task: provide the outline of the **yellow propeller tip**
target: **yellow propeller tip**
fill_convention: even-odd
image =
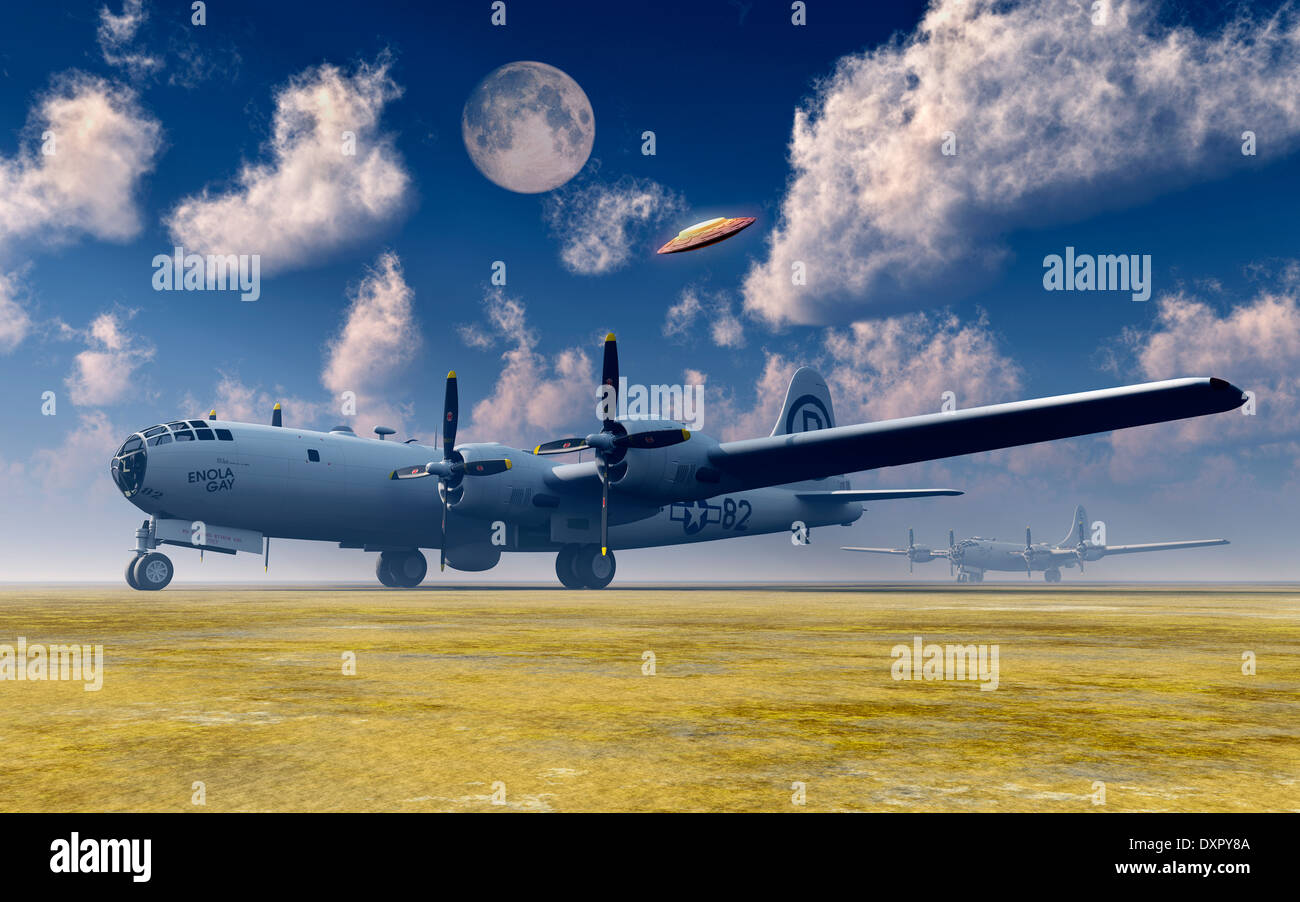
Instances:
[[[452,370],[448,372],[447,378],[451,379],[455,379],[457,378],[455,370]]]
[[[505,459],[505,466],[508,471],[512,468],[512,463],[510,459]]]
[[[540,451],[540,445],[534,447],[534,449],[532,453],[536,456]]]
[[[691,434],[689,430],[683,429],[682,434],[684,440],[688,440],[690,438]]]
[[[602,556],[606,556],[607,554],[607,548],[603,547],[602,548]]]
[[[607,343],[616,341],[615,334],[611,332],[607,334],[605,340]]]
[[[281,409],[281,404],[278,402],[276,402],[273,409],[277,410]]]

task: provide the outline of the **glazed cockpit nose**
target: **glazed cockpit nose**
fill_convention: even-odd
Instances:
[[[130,498],[142,487],[147,460],[145,439],[142,433],[136,433],[129,437],[118,450],[110,465],[110,472],[116,484],[126,497]]]

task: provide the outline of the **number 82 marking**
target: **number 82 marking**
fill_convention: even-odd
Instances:
[[[727,496],[723,501],[723,511],[721,523],[721,528],[737,531],[747,531],[746,523],[752,512],[752,506],[748,500],[742,499],[738,502]]]

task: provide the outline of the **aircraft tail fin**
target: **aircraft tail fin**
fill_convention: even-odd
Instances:
[[[1075,511],[1070,531],[1060,545],[1064,547],[1072,547],[1088,540],[1090,527],[1084,505],[1077,505]]]
[[[813,369],[805,366],[797,370],[791,380],[781,413],[772,431],[773,436],[813,431],[835,426],[832,402],[825,380]]]

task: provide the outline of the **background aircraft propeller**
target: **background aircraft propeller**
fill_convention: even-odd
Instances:
[[[1025,562],[1027,578],[1032,578],[1032,570],[1031,561],[1033,552],[1031,532],[1030,528],[1026,526],[1025,537],[1025,549],[1019,553],[1022,558]]]
[[[555,440],[538,445],[533,450],[536,455],[566,454],[588,449],[595,451],[597,469],[601,482],[601,556],[608,553],[608,507],[610,476],[610,468],[620,463],[628,450],[641,450],[666,447],[686,441],[691,435],[686,429],[664,429],[628,434],[613,416],[617,411],[617,395],[619,383],[619,366],[615,334],[609,333],[605,340],[602,373],[602,430],[582,438],[574,437]]]
[[[442,505],[440,535],[440,570],[445,570],[447,535],[447,512],[449,505],[449,492],[458,487],[465,476],[490,476],[511,469],[512,465],[509,459],[497,459],[466,461],[454,448],[458,417],[458,394],[456,374],[451,370],[446,381],[443,426],[443,459],[394,471],[390,475],[390,479],[399,480],[416,479],[432,476],[438,479],[438,492]]]
[[[1075,549],[1075,554],[1081,574],[1084,572],[1084,563],[1088,546],[1087,537],[1087,525],[1083,517],[1080,515],[1077,521],[1077,526],[1079,534],[1079,541]]]

